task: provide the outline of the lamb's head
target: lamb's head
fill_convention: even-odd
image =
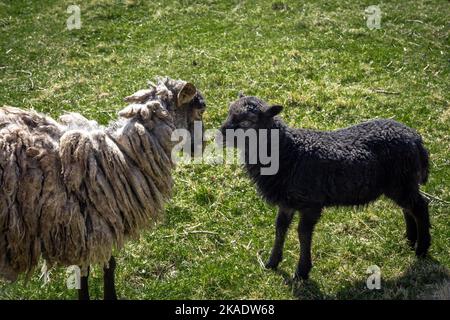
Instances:
[[[244,132],[251,129],[255,130],[264,129],[269,129],[273,127],[274,117],[282,111],[282,106],[276,105],[270,105],[258,98],[253,96],[245,96],[240,93],[239,99],[231,103],[229,108],[228,117],[222,125],[220,130],[225,140],[227,130],[235,130],[242,129]]]
[[[157,85],[149,81],[149,89],[139,90],[132,95],[125,98],[125,102],[133,103],[119,113],[123,117],[128,118],[136,116],[145,124],[147,111],[154,112],[155,108],[155,104],[158,104],[163,111],[169,115],[169,119],[174,128],[179,129],[185,129],[189,131],[191,138],[191,152],[193,153],[195,149],[201,148],[203,137],[203,125],[202,120],[203,114],[206,108],[206,104],[203,96],[192,83],[181,80],[157,77]]]

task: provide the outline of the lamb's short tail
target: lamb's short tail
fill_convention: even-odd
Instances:
[[[423,145],[422,141],[421,141],[417,143],[417,147],[419,152],[420,164],[420,178],[419,183],[423,185],[427,183],[429,172],[429,156],[428,152]]]

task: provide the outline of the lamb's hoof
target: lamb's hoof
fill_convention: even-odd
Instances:
[[[408,247],[409,245],[410,249],[414,249],[416,244],[416,240],[408,239],[407,238]]]
[[[415,253],[418,258],[423,259],[427,257],[428,253],[428,249],[424,249],[417,247]]]
[[[430,246],[430,241],[420,241],[422,242],[418,242],[415,250],[416,256],[419,258],[426,258],[428,253],[428,250]]]
[[[308,271],[304,271],[298,270],[295,274],[293,280],[296,281],[305,281],[309,279],[309,273]]]
[[[278,261],[274,259],[270,259],[265,265],[266,270],[267,269],[276,270],[281,260],[281,259]]]
[[[410,248],[413,249],[415,248],[417,240],[417,237],[410,235],[409,237],[406,233],[405,237]]]

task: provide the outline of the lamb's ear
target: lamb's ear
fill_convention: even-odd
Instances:
[[[245,94],[242,92],[244,91],[239,91],[238,96],[239,100],[240,99],[245,97]]]
[[[280,113],[282,111],[283,107],[280,105],[273,105],[269,107],[264,113],[267,117],[273,117]]]
[[[185,83],[181,89],[178,94],[178,106],[180,106],[191,101],[194,97],[197,91],[196,87],[191,83],[187,82],[188,83]]]

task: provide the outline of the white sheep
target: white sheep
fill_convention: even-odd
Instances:
[[[31,274],[42,255],[47,266],[79,265],[83,274],[78,298],[89,299],[87,282],[90,264],[104,264],[105,299],[116,299],[114,284],[115,263],[112,253],[113,248],[120,249],[127,240],[138,236],[140,231],[154,223],[162,213],[164,201],[170,196],[172,186],[171,133],[176,128],[192,128],[193,120],[200,120],[205,106],[202,96],[192,84],[185,81],[159,78],[157,85],[150,85],[150,89],[138,91],[124,100],[133,103],[119,112],[120,119],[105,128],[75,112],[61,116],[58,122],[34,111],[4,106],[0,110],[0,277],[12,281],[21,273]]]

